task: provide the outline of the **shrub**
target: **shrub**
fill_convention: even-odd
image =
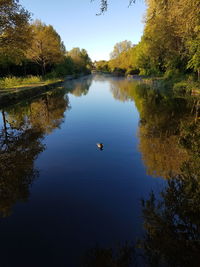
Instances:
[[[182,81],[182,82],[175,83],[173,87],[173,92],[176,94],[183,95],[187,92],[189,88],[188,87],[188,83],[186,81]]]
[[[0,88],[10,88],[23,85],[39,83],[42,82],[42,78],[39,76],[29,76],[27,77],[10,77],[2,78],[0,81]]]

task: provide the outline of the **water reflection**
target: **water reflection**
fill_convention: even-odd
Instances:
[[[135,83],[126,81],[118,81],[112,80],[110,88],[114,98],[123,102],[133,100],[140,114],[140,121],[138,133],[139,139],[139,148],[149,176],[168,178],[165,188],[158,193],[152,191],[147,199],[142,199],[141,204],[144,230],[144,236],[137,241],[134,245],[129,245],[121,246],[117,251],[112,248],[101,248],[97,247],[89,251],[86,258],[88,263],[82,266],[94,267],[103,266],[181,266],[199,266],[200,260],[200,189],[200,122],[196,119],[199,117],[198,104],[199,100],[188,96],[180,97],[172,93],[168,94],[161,89],[155,89],[139,82]]]
[[[61,125],[64,119],[64,113],[68,106],[68,99],[64,97],[64,93],[62,89],[57,89],[37,99],[30,102],[19,104],[1,111],[3,124],[0,130],[0,215],[5,217],[11,214],[11,211],[14,204],[19,201],[27,201],[29,197],[29,187],[38,176],[39,172],[34,166],[34,162],[38,156],[46,148],[42,141],[45,135],[50,133]]]
[[[200,186],[199,181],[196,176],[182,174],[184,175],[169,179],[166,189],[161,192],[161,198],[160,200],[156,198],[154,193],[152,193],[149,199],[143,202],[143,208],[144,226],[146,233],[143,240],[140,240],[140,246],[144,251],[146,259],[150,266],[199,266],[200,258],[199,250],[200,252],[200,210],[199,206],[200,198]]]
[[[111,267],[146,266],[198,266],[200,243],[200,212],[199,208],[200,198],[199,184],[200,170],[200,124],[197,119],[199,115],[196,108],[197,100],[168,93],[161,89],[155,88],[143,83],[103,77],[95,77],[93,81],[109,83],[113,98],[123,102],[134,102],[127,105],[124,110],[119,110],[122,104],[112,99],[104,102],[106,112],[97,109],[99,123],[95,125],[96,118],[93,113],[94,105],[89,101],[95,101],[91,96],[82,104],[80,100],[74,109],[78,113],[73,113],[68,121],[74,122],[73,127],[64,132],[65,143],[59,139],[61,135],[54,136],[58,146],[55,151],[52,147],[50,161],[48,156],[41,162],[54,162],[53,154],[59,152],[59,161],[44,176],[48,182],[48,189],[46,182],[39,190],[36,208],[42,203],[44,207],[38,212],[30,205],[33,210],[29,211],[30,221],[39,214],[41,221],[32,226],[36,234],[40,227],[43,235],[48,236],[47,241],[50,248],[47,252],[55,250],[56,260],[62,261],[66,254],[67,249],[74,255],[70,257],[80,257],[82,246],[86,249],[94,244],[93,236],[97,236],[103,243],[102,247],[96,246],[88,251],[81,266],[90,267],[107,266]],[[70,108],[67,92],[76,96],[86,96],[94,78],[89,77],[69,83],[65,83],[65,88],[59,88],[31,101],[10,107],[2,111],[2,127],[0,133],[0,210],[1,216],[7,216],[11,214],[13,206],[19,201],[27,201],[30,193],[30,186],[38,176],[39,172],[33,164],[40,153],[45,150],[45,136],[50,134],[65,122],[65,111]],[[153,181],[159,181],[146,176],[143,170],[137,157],[137,151],[132,154],[132,134],[124,135],[128,130],[132,121],[127,119],[127,124],[119,124],[118,121],[126,119],[120,115],[130,116],[129,109],[134,109],[134,103],[140,115],[140,121],[138,127],[138,147],[148,174],[157,177],[167,178],[166,185],[161,191],[151,192],[149,197],[145,196],[146,192],[150,190]],[[133,236],[132,233],[138,229],[135,223],[139,216],[142,209],[144,236],[139,235],[134,238],[139,240],[133,244],[127,243],[113,248],[110,244],[116,243],[118,238],[124,242],[124,229],[131,220],[130,240]],[[97,132],[107,140],[105,153],[98,153],[92,139],[95,134],[95,128],[99,128]],[[102,131],[102,126],[110,124],[115,128]],[[104,247],[104,242],[109,234],[111,235],[108,247]],[[144,199],[140,208],[136,207],[140,197]],[[72,112],[76,100],[72,97]],[[54,179],[58,172],[59,168],[59,179]],[[115,121],[114,112],[119,112]],[[103,90],[98,90],[100,98]],[[43,202],[44,194],[48,202]],[[108,131],[112,138],[107,139]],[[110,117],[107,111],[113,111]],[[120,129],[120,125],[125,125],[124,129]],[[67,148],[60,151],[65,144]],[[138,213],[132,217],[130,213]],[[27,237],[30,230],[26,229]],[[45,248],[41,247],[42,255]],[[121,137],[122,143],[117,141]],[[102,168],[99,173],[100,163]],[[26,222],[25,215],[22,219]],[[86,105],[92,105],[91,109]],[[131,208],[126,208],[130,204]],[[125,223],[120,223],[124,219]]]
[[[75,96],[79,97],[80,96],[87,95],[89,91],[89,89],[92,83],[93,77],[94,76],[88,75],[90,76],[79,78],[81,79],[66,82],[64,87],[68,89],[66,90]]]
[[[181,167],[182,171],[180,175],[173,176],[168,180],[166,188],[160,192],[160,197],[157,197],[153,191],[148,200],[143,201],[143,208],[144,226],[146,233],[143,240],[140,240],[140,247],[144,249],[148,262],[153,266],[199,266],[200,260],[200,205],[200,172],[199,168],[200,164],[200,156],[199,152],[200,144],[200,124],[193,121],[186,124],[181,128],[182,132],[180,139],[180,144],[187,149],[190,158],[184,162]]]
[[[34,161],[39,153],[40,153],[44,150],[44,146],[41,142],[42,137],[42,133],[34,129],[29,129],[21,131],[15,131],[12,129],[7,128],[0,132],[1,145],[0,158],[0,215],[4,217],[10,215],[12,207],[17,201],[27,201],[29,194],[29,187],[33,180],[37,177],[38,171],[34,169]]]
[[[149,199],[142,201],[142,209],[145,233],[144,238],[139,240],[138,245],[142,249],[146,264],[150,266],[199,266],[200,260],[200,211],[199,207],[200,199],[200,172],[199,168],[200,164],[200,123],[196,120],[199,116],[198,109],[194,106],[199,104],[197,99],[188,96],[180,97],[172,93],[168,94],[161,89],[157,89],[144,85],[136,83],[135,84],[122,81],[119,87],[114,83],[111,87],[114,97],[121,101],[134,100],[140,114],[139,137],[140,142],[139,146],[148,174],[155,176],[160,176],[168,179],[166,188],[160,192],[160,197],[156,192],[152,192]]]
[[[187,151],[179,145],[180,127],[184,122],[190,121],[193,116],[191,113],[191,104],[189,100],[182,97],[180,98],[171,94],[167,93],[163,90],[151,87],[141,82],[132,82],[121,80],[123,81],[113,81],[111,85],[111,90],[115,98],[121,101],[133,100],[140,114],[140,122],[138,130],[139,142],[139,149],[142,155],[143,160],[147,170],[147,174],[152,176],[159,177],[168,178],[173,175],[179,174],[181,171],[181,166],[183,162],[187,160]]]
[[[137,261],[135,253],[135,248],[134,246],[129,244],[124,244],[126,245],[116,247],[115,249],[111,248],[101,248],[97,246],[87,252],[83,260],[82,267],[101,267],[105,266],[112,267],[124,267],[137,266]]]

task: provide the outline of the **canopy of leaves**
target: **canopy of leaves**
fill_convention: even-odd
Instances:
[[[5,58],[8,57],[17,62],[19,62],[23,56],[25,51],[30,43],[30,34],[29,25],[30,13],[26,10],[19,4],[17,0],[1,0],[0,3],[0,56]]]
[[[117,43],[114,48],[114,50],[111,54],[111,60],[107,62],[111,72],[117,68],[124,69],[128,74],[137,70],[139,70],[141,74],[149,75],[150,74],[156,75],[165,73],[176,72],[176,70],[183,73],[191,71],[198,72],[200,80],[200,67],[199,48],[200,2],[197,0],[174,0],[170,1],[166,0],[162,1],[150,0],[146,0],[147,8],[145,19],[145,24],[144,33],[138,45],[134,47],[127,45],[126,49],[122,49],[121,43]],[[108,1],[101,1],[102,6],[101,11],[104,12],[107,10]]]
[[[27,57],[35,62],[40,65],[44,72],[47,65],[53,65],[53,64],[61,62],[64,58],[65,48],[63,44],[59,35],[58,34],[51,25],[48,26],[42,23],[41,21],[37,20],[30,26],[31,28],[32,33],[33,37],[30,48],[27,51],[26,57],[27,55]]]
[[[126,52],[132,47],[132,43],[129,41],[125,40],[125,41],[120,42],[115,45],[114,48],[113,52],[110,55],[111,59],[114,59],[120,56],[121,53]]]

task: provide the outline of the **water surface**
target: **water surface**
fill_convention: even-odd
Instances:
[[[1,161],[0,206],[1,218],[0,222],[1,252],[1,266],[5,267],[10,266],[30,267],[41,266],[80,266],[86,252],[97,245],[101,247],[111,247],[135,242],[144,235],[141,205],[141,198],[147,198],[152,190],[159,192],[165,185],[165,178],[171,173],[178,173],[180,164],[187,156],[185,152],[177,146],[176,134],[172,133],[163,139],[161,133],[175,129],[178,119],[177,117],[166,125],[170,112],[158,115],[161,120],[155,119],[155,113],[152,105],[145,110],[138,90],[141,82],[101,76],[90,76],[68,83],[62,88],[58,88],[34,99],[20,103],[2,110],[1,129]],[[103,152],[99,150],[95,144],[102,141],[104,147]],[[148,126],[155,135],[147,136]],[[149,115],[149,123],[145,124]]]

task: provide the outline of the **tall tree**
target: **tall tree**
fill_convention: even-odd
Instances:
[[[111,59],[114,59],[118,57],[121,53],[126,52],[132,47],[132,43],[129,41],[125,40],[125,41],[120,42],[115,45],[113,51],[110,55]]]
[[[27,58],[35,62],[41,67],[43,76],[46,72],[46,68],[47,66],[51,66],[56,63],[58,63],[64,60],[64,58],[65,48],[60,36],[59,35],[53,27],[54,26],[48,25],[48,26],[38,20],[37,20],[30,26],[33,36],[33,37],[31,45],[27,52]]]
[[[20,5],[18,0],[0,0],[0,54],[4,59],[9,58],[14,61],[19,62],[23,56],[25,51],[29,45],[30,39],[30,32],[29,25],[30,13],[26,10]]]
[[[197,36],[194,40],[192,40],[188,41],[189,50],[190,58],[189,62],[188,63],[188,68],[192,68],[194,71],[198,73],[198,81],[200,81],[200,26],[198,26],[197,28],[196,26]]]
[[[78,72],[84,71],[86,69],[90,68],[92,64],[92,62],[86,50],[85,49],[81,49],[77,47],[75,48],[74,48],[67,53],[67,56],[71,58],[75,65],[75,71]]]

